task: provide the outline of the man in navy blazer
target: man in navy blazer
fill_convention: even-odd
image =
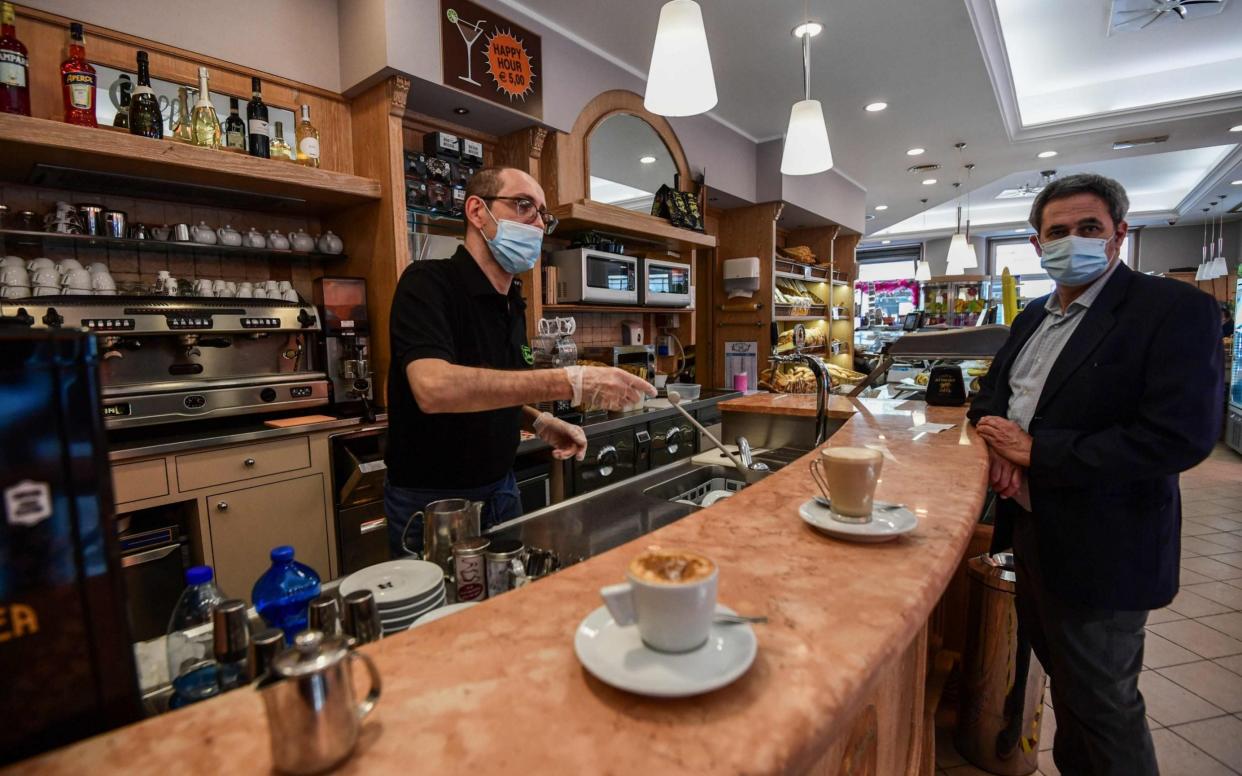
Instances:
[[[1220,433],[1222,410],[1222,353],[1218,307],[1211,297],[1187,284],[1131,271],[1118,257],[1127,229],[1128,198],[1118,182],[1096,175],[1071,175],[1048,184],[1036,198],[1031,211],[1032,243],[1057,287],[1053,294],[1033,301],[1013,320],[1008,340],[997,355],[968,414],[989,446],[991,487],[1000,495],[996,531],[1002,542],[1011,537],[1016,560],[1018,623],[1049,676],[1057,722],[1053,756],[1062,774],[1157,775],[1158,771],[1138,683],[1148,611],[1169,604],[1178,591],[1181,515],[1178,475],[1207,457]]]

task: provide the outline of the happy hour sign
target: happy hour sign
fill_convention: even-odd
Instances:
[[[539,36],[472,2],[465,0],[440,0],[443,83],[487,100],[510,107],[537,119],[542,119],[542,83],[541,40]]]

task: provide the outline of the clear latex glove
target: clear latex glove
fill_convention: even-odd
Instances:
[[[571,366],[564,368],[573,390],[573,407],[597,407],[609,411],[619,411],[635,405],[643,396],[656,397],[657,390],[645,380],[624,370],[612,367]]]
[[[562,460],[573,457],[580,462],[584,459],[587,447],[587,438],[582,428],[557,418],[547,412],[543,412],[533,421],[533,430],[537,437],[551,445],[553,449],[553,457]]]

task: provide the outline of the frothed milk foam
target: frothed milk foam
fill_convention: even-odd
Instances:
[[[859,517],[869,516],[873,508],[873,498],[883,461],[883,455],[878,451],[865,448],[839,447],[824,449],[822,456],[823,471],[829,490],[833,511],[843,515]]]
[[[647,583],[672,585],[693,583],[709,577],[715,569],[713,561],[699,554],[682,550],[669,550],[658,548],[650,548],[636,557],[630,562],[628,570],[633,577]]]

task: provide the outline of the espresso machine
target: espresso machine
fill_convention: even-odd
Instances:
[[[369,327],[365,279],[355,277],[324,277],[315,280],[313,288],[314,300],[323,323],[323,333],[321,349],[322,362],[326,370],[333,404],[343,412],[360,412],[369,422],[374,420],[371,402],[374,396],[369,356]]]

